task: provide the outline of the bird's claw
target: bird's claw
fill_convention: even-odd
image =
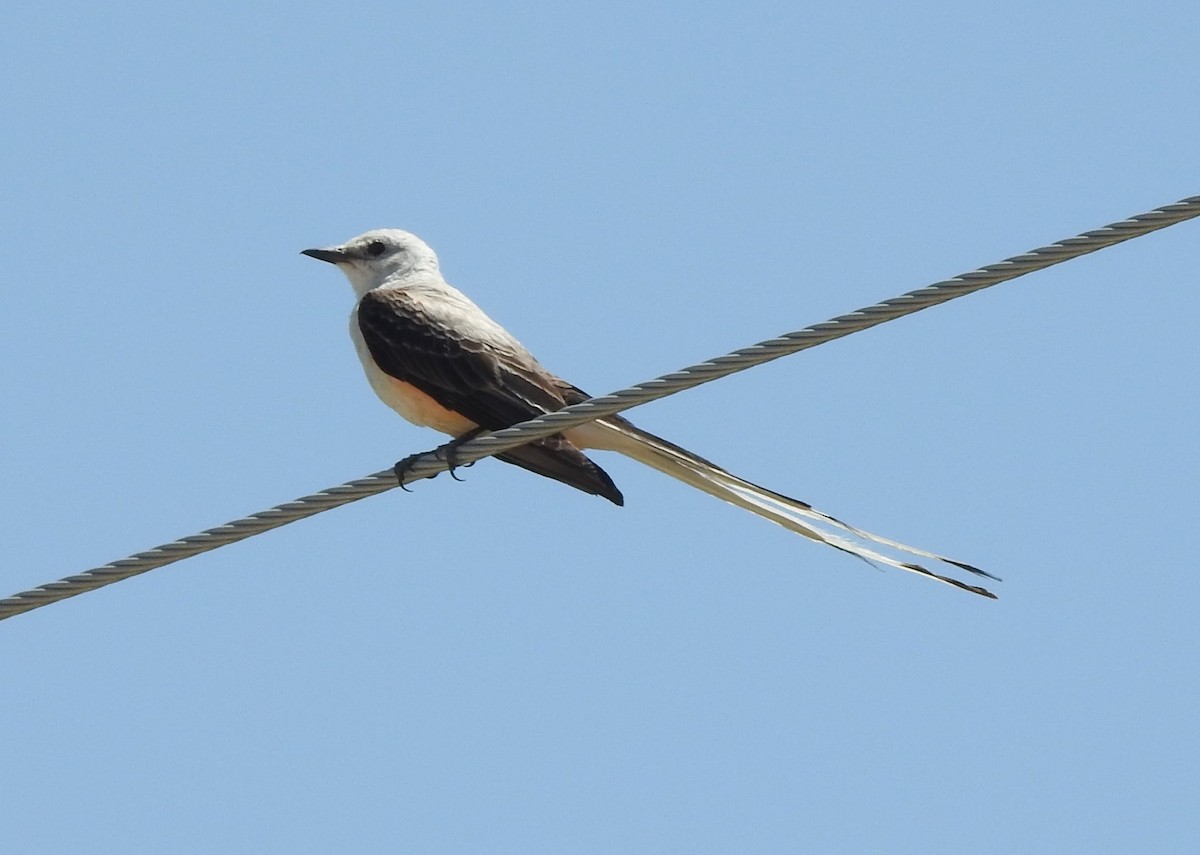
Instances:
[[[464,482],[463,478],[458,477],[455,473],[457,467],[457,447],[458,441],[448,445],[446,453],[447,471],[451,478],[460,482]]]
[[[395,474],[400,488],[406,492],[413,492],[405,483],[405,476],[411,471],[416,460],[423,455],[420,454],[414,454],[408,456],[397,462],[393,468]]]
[[[446,453],[447,471],[454,480],[462,482],[464,479],[458,477],[454,472],[458,468],[457,459],[458,447],[475,438],[485,431],[482,427],[478,427],[457,437],[446,445]],[[473,465],[474,461],[465,465],[467,467]]]

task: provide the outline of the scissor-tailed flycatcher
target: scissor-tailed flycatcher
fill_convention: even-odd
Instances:
[[[370,384],[382,401],[409,421],[460,438],[479,429],[498,430],[587,399],[586,393],[549,372],[509,333],[443,278],[435,252],[416,236],[397,229],[369,231],[340,246],[302,251],[305,255],[338,265],[358,295],[349,330]],[[994,597],[989,591],[933,572],[920,565],[893,558],[859,541],[873,542],[908,554],[934,559],[982,576],[997,578],[975,567],[859,530],[792,498],[755,485],[674,444],[638,428],[615,414],[496,455],[503,460],[622,505],[624,498],[607,473],[586,456],[580,449],[615,450],[681,481],[804,536],[865,559],[905,569],[983,596]]]

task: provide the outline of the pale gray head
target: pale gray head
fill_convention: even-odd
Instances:
[[[379,229],[366,232],[338,246],[304,250],[301,254],[337,265],[350,281],[356,292],[361,295],[389,280],[403,279],[411,274],[430,273],[436,276],[439,269],[437,256],[429,246],[413,234],[399,229]]]

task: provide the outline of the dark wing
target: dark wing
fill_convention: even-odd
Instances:
[[[508,362],[483,343],[464,337],[452,326],[429,315],[418,299],[400,290],[377,290],[366,293],[358,304],[357,323],[373,359],[382,371],[419,389],[445,407],[489,430],[497,430],[566,406],[555,379],[533,362],[520,359],[517,354]],[[606,473],[560,434],[551,436],[495,456],[505,461],[622,505],[623,496]]]

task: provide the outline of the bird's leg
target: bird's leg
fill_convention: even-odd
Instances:
[[[484,428],[478,427],[466,433],[456,437],[447,444],[446,458],[448,466],[448,471],[452,478],[458,481],[464,480],[455,475],[457,451],[458,447],[485,432]],[[401,488],[408,492],[412,492],[404,483],[404,477],[411,469],[414,462],[423,454],[414,454],[408,456],[396,463],[393,469]]]
[[[447,456],[448,472],[453,479],[462,482],[464,479],[459,478],[454,474],[457,467],[457,450],[460,446],[485,432],[484,427],[477,427],[453,439],[447,446]],[[473,462],[466,465],[468,466],[473,465]]]

